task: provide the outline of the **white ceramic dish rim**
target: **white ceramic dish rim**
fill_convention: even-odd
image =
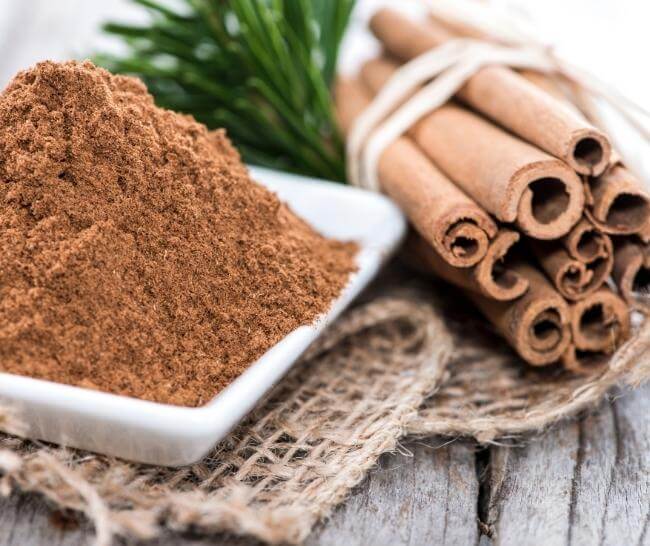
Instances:
[[[299,327],[266,353],[240,376],[205,405],[193,408],[164,404],[0,372],[0,400],[24,415],[29,428],[26,436],[96,451],[137,461],[174,466],[188,464],[198,459],[237,424],[290,368],[308,346],[351,302],[377,273],[383,263],[398,245],[405,233],[406,224],[402,213],[385,197],[346,186],[258,168],[251,168],[253,176],[275,191],[300,214],[305,216],[298,199],[282,191],[290,184],[309,183],[312,190],[322,192],[321,199],[334,198],[358,201],[380,218],[375,224],[369,223],[367,231],[354,239],[361,245],[357,258],[359,271],[352,276],[348,285],[327,314],[312,325]],[[173,446],[161,447],[158,453],[138,446],[139,439],[125,442],[116,437],[113,443],[90,441],[73,432],[52,432],[52,416],[43,413],[55,410],[61,419],[83,419],[82,431],[95,422],[99,427],[109,425],[118,433],[122,430],[143,433],[142,443],[163,442],[186,443],[185,448],[176,451]],[[325,233],[330,236],[342,236],[336,233]],[[40,418],[46,420],[39,425]]]

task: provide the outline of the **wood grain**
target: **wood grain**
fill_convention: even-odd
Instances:
[[[430,440],[426,444],[421,442],[407,444],[399,454],[389,454],[381,458],[378,467],[326,524],[317,529],[308,541],[308,545],[402,545],[455,544],[468,545],[477,544],[479,537],[476,507],[479,486],[475,471],[474,446],[467,442],[444,444]],[[37,546],[89,544],[93,529],[86,522],[69,524],[66,532],[52,522],[61,520],[60,514],[54,517],[44,501],[34,495],[17,495],[7,500],[0,500],[0,546]],[[146,545],[167,546],[237,545],[252,546],[260,543],[252,540],[223,536],[207,538],[171,534]]]
[[[522,447],[492,449],[489,471],[484,486],[487,492],[483,510],[492,543],[496,545],[518,544],[525,545],[617,545],[621,544],[650,545],[649,523],[650,509],[650,389],[644,388],[617,400],[615,404],[605,404],[600,411],[547,433]]]
[[[358,546],[369,544],[378,545],[470,545],[478,543],[477,502],[479,486],[475,469],[474,446],[466,442],[455,442],[436,448],[436,443],[430,440],[427,445],[420,443],[407,444],[407,448],[413,455],[390,455],[382,457],[378,470],[372,473],[364,485],[306,543],[310,546],[333,546],[337,545]]]
[[[409,545],[552,546],[623,545],[650,546],[650,385],[602,406],[600,410],[575,421],[565,423],[539,436],[526,439],[513,446],[495,446],[479,452],[472,443],[465,441],[446,443],[439,439],[407,443],[401,453],[385,455],[368,478],[332,516],[327,522],[317,528],[307,542],[308,546],[360,545],[387,546]],[[53,510],[38,496],[19,494],[0,502],[0,546],[72,546],[89,544],[92,539],[92,526],[80,518],[66,516]],[[254,540],[224,536],[206,537],[170,534],[146,545],[157,546],[258,545]]]

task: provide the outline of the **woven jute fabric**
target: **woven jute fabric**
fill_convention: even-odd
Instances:
[[[398,294],[378,296],[350,311],[331,328],[261,405],[200,463],[180,470],[134,464],[74,450],[67,450],[9,435],[0,436],[0,490],[4,495],[15,489],[40,493],[57,506],[83,512],[95,525],[98,545],[108,546],[116,535],[139,538],[152,538],[167,529],[212,532],[224,531],[253,536],[270,543],[298,543],[307,537],[316,522],[326,517],[367,474],[381,454],[395,449],[404,434],[472,436],[483,442],[542,428],[600,402],[614,386],[636,385],[650,375],[650,327],[644,327],[613,358],[608,369],[590,377],[576,377],[558,369],[528,369],[480,323],[467,323],[467,314],[429,288],[413,288]],[[1,427],[6,429],[17,417],[0,408]]]

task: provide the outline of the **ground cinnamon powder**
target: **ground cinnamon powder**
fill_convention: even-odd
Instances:
[[[88,62],[43,63],[18,75],[0,96],[0,370],[162,402],[191,406],[203,405],[265,351],[298,326],[312,322],[341,291],[354,268],[355,245],[325,239],[298,218],[270,192],[252,181],[223,131],[210,132],[189,117],[157,108],[142,83],[132,78],[114,76]]]

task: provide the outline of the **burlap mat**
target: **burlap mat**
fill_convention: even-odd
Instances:
[[[650,375],[650,326],[646,326],[613,358],[608,371],[582,379],[556,369],[536,370],[524,367],[510,351],[479,324],[467,323],[467,313],[459,309],[456,296],[445,302],[430,289],[420,288],[377,298],[347,313],[250,417],[198,465],[176,470],[128,463],[88,453],[61,449],[4,435],[0,436],[0,490],[6,495],[13,488],[40,493],[59,507],[81,511],[94,522],[99,545],[109,545],[115,535],[143,538],[154,537],[165,529],[193,529],[208,533],[222,531],[251,535],[269,543],[298,543],[306,537],[318,520],[327,516],[365,476],[382,453],[396,449],[400,438],[407,433],[475,436],[480,442],[537,429],[600,402],[614,385],[636,385]],[[6,426],[12,416],[0,410]]]

